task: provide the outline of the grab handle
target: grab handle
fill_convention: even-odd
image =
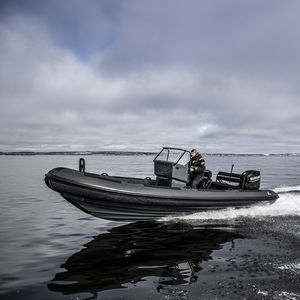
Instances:
[[[79,171],[81,172],[85,172],[85,159],[84,158],[80,158],[79,161]]]

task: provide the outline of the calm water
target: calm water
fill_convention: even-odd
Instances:
[[[272,205],[194,214],[186,217],[174,219],[169,217],[153,222],[142,222],[130,224],[106,221],[89,216],[71,205],[57,194],[46,187],[43,180],[45,173],[54,167],[63,166],[77,169],[79,156],[0,156],[0,242],[0,299],[7,299],[280,299],[300,299],[300,157],[206,157],[206,163],[215,175],[218,170],[229,171],[233,162],[237,173],[249,169],[259,169],[262,174],[262,187],[274,189],[281,194],[279,200]],[[139,177],[151,176],[153,168],[151,156],[99,156],[86,156],[87,171]]]

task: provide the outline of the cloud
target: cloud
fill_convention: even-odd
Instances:
[[[191,1],[191,6],[175,1],[166,1],[159,6],[154,2],[131,1],[125,6],[120,3],[112,5],[107,2],[90,1],[88,6],[77,0],[67,13],[66,3],[25,1],[23,5],[16,2],[0,23],[0,99],[1,103],[0,120],[0,150],[29,149],[68,149],[76,147],[89,150],[118,148],[152,150],[164,145],[195,147],[210,152],[300,152],[298,129],[300,124],[299,87],[296,80],[299,70],[298,39],[294,39],[297,24],[295,4],[272,1],[262,1],[247,5],[236,1],[222,2]],[[85,31],[77,33],[72,27],[73,21],[79,19],[80,29]],[[65,26],[64,20],[72,20]]]

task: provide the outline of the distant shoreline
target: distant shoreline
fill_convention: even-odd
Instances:
[[[10,152],[0,152],[0,155],[15,156],[23,156],[46,155],[110,155],[123,156],[146,155],[155,155],[158,153],[156,152],[130,151],[51,151],[47,152],[35,151],[14,151]],[[276,156],[287,157],[300,157],[300,153],[293,153],[271,154],[250,154],[228,153],[202,153],[203,156],[261,156],[266,157],[270,156],[272,157]]]
[[[32,151],[19,151],[17,152],[0,152],[0,155],[18,155],[22,156],[31,155],[112,155],[121,156],[140,155],[154,155],[158,153],[154,152],[149,152],[129,151],[52,151],[48,152]]]

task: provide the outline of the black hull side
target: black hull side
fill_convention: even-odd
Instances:
[[[128,203],[117,203],[105,201],[98,199],[97,200],[93,199],[85,198],[70,194],[62,193],[61,195],[67,200],[81,210],[94,216],[104,219],[115,221],[128,221],[149,220],[169,216],[181,216],[203,211],[212,210],[216,210],[228,207],[248,206],[253,205],[253,202],[245,203],[237,205],[237,203],[222,203],[222,205],[208,206],[188,206],[183,208],[181,207],[173,207],[161,205],[155,207],[147,205],[140,205]]]
[[[184,215],[209,210],[215,210],[230,207],[243,207],[266,202],[271,203],[278,198],[277,194],[272,191],[264,191],[260,190],[252,191],[231,191],[209,190],[198,191],[186,189],[175,189],[177,190],[144,187],[140,185],[124,185],[113,182],[113,183],[72,170],[58,168],[51,171],[46,175],[45,181],[50,188],[58,192],[67,200],[83,211],[97,217],[110,220],[119,221],[132,221],[154,219],[172,215],[177,216]]]

